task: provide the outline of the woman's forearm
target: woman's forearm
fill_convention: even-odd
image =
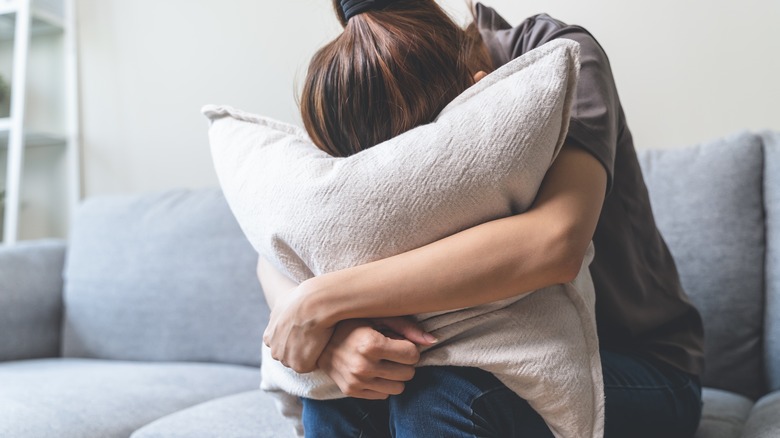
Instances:
[[[257,269],[257,275],[266,299],[270,309],[273,309],[277,298],[291,291],[299,285],[287,277],[278,270],[269,262],[261,256],[258,260]]]
[[[556,242],[551,232],[534,228],[539,223],[525,214],[484,224],[418,249],[386,259],[318,277],[312,295],[314,306],[329,314],[323,318],[332,322],[354,318],[396,316],[469,307],[506,298],[558,283],[569,281],[570,272],[563,261],[563,242]]]
[[[571,281],[579,271],[588,244],[593,235],[603,201],[607,175],[602,166],[589,153],[573,148],[564,148],[545,179],[534,207],[526,213],[485,223],[409,252],[367,264],[319,276],[301,284],[305,297],[304,310],[326,325],[353,318],[396,316],[469,307],[515,296],[554,284]]]

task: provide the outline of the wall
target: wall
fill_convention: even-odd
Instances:
[[[79,0],[83,134],[86,195],[147,191],[175,187],[203,187],[217,184],[208,148],[207,123],[199,109],[206,103],[223,103],[284,120],[295,120],[294,79],[304,68],[315,49],[337,33],[338,25],[331,17],[326,2],[319,0],[300,0],[275,2],[251,0]]]
[[[199,187],[216,185],[208,148],[206,122],[198,110],[205,103],[224,103],[287,121],[298,122],[294,83],[301,80],[309,58],[317,48],[337,34],[339,28],[326,0],[287,0],[279,2],[264,0],[77,0],[80,23],[80,52],[85,194],[129,193],[178,187]],[[489,3],[513,24],[532,14],[545,11],[563,20],[586,26],[598,39],[608,52],[637,147],[676,147],[710,139],[742,129],[780,129],[780,84],[780,40],[771,31],[780,19],[780,2],[766,0],[722,1],[681,1],[659,0],[652,2],[548,0],[493,0]],[[467,18],[465,0],[447,0],[442,2],[461,22]]]

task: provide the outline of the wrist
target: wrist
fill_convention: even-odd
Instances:
[[[338,312],[337,299],[333,299],[332,295],[329,291],[333,291],[326,275],[306,279],[296,290],[299,294],[300,306],[300,311],[311,321],[313,321],[316,326],[324,328],[330,328],[334,326],[343,319]]]

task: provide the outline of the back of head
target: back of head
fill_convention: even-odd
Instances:
[[[339,0],[334,0],[334,6],[344,27],[342,34],[318,51],[311,61],[301,97],[301,114],[306,129],[317,146],[334,156],[348,156],[398,135],[416,126],[431,122],[450,101],[473,83],[473,76],[478,70],[491,71],[490,58],[473,24],[464,31],[432,0],[395,0],[382,9],[363,12],[346,19]]]

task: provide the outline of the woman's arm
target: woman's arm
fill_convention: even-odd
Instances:
[[[392,316],[463,308],[500,300],[552,285],[572,281],[579,271],[588,245],[595,230],[606,190],[606,172],[600,163],[588,152],[574,147],[563,150],[546,176],[534,206],[526,213],[485,223],[415,250],[382,260],[314,278],[301,285],[305,299],[302,307],[308,316],[326,326],[348,318]]]
[[[403,338],[419,345],[431,345],[438,341],[430,334],[425,332],[409,318],[408,317],[374,318],[366,322],[378,332],[390,334],[396,338]],[[278,298],[290,293],[299,285],[284,275],[262,256],[258,258],[257,275],[269,307],[273,309]]]
[[[277,297],[289,293],[299,285],[280,272],[269,262],[261,256],[258,260],[257,271],[257,276],[269,307],[273,310]]]
[[[398,317],[375,319],[358,319],[339,322],[320,357],[317,366],[332,378],[346,396],[368,399],[383,399],[403,391],[405,382],[414,376],[414,365],[419,361],[419,352],[415,344],[426,346],[435,343],[435,338],[421,329],[418,325],[408,318]],[[264,258],[260,256],[257,266],[257,275],[270,308],[274,308],[276,301],[296,288],[297,284],[279,271]]]
[[[469,307],[508,298],[555,284],[571,281],[579,272],[585,253],[596,227],[606,191],[606,171],[599,161],[587,151],[571,146],[564,147],[545,177],[534,205],[525,213],[479,225],[423,247],[382,260],[316,277],[304,282],[290,294],[284,306],[274,310],[265,338],[275,357],[297,370],[312,370],[324,344],[318,346],[317,334],[343,320],[355,318],[396,316]]]

